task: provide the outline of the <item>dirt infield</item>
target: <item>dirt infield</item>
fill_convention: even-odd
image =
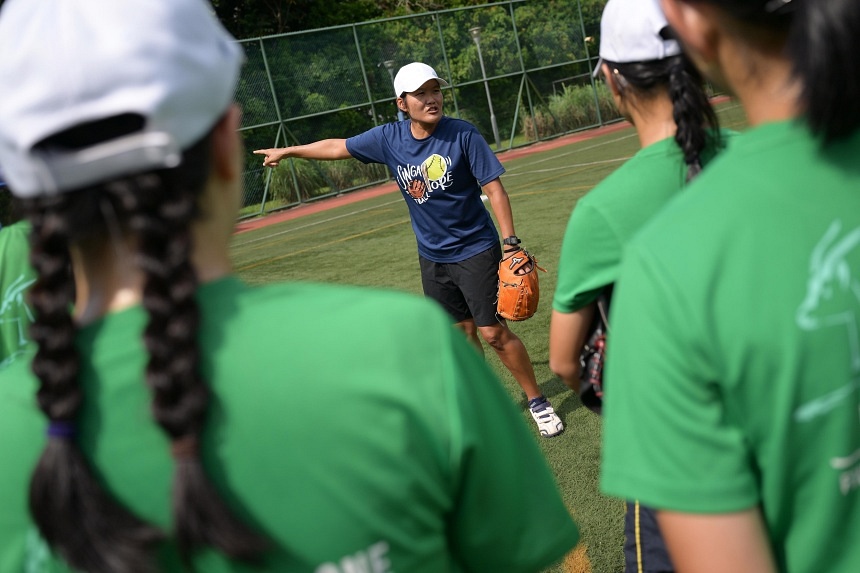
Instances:
[[[241,221],[236,225],[235,232],[237,234],[261,228],[269,225],[302,217],[341,206],[359,202],[363,200],[398,191],[397,184],[392,181],[381,185],[322,200],[307,204],[301,204],[283,211],[265,215],[252,219]],[[532,154],[550,150],[567,145],[591,139],[596,137],[625,129],[631,126],[628,122],[623,121],[613,124],[537,143],[524,147],[498,153],[499,159],[503,162]]]

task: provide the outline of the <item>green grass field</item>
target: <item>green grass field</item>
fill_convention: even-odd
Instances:
[[[528,321],[510,324],[528,348],[540,385],[566,424],[566,431],[558,437],[543,440],[534,433],[554,472],[566,504],[580,526],[582,537],[581,548],[547,572],[581,572],[615,573],[623,571],[623,502],[602,496],[598,489],[601,427],[600,418],[582,406],[578,398],[555,377],[548,367],[548,336],[551,298],[555,288],[560,243],[570,214],[578,199],[639,149],[638,139],[632,127],[581,142],[507,161],[500,156],[508,172],[501,178],[510,196],[518,235],[549,272],[541,275],[542,301],[538,313]],[[421,295],[420,277],[414,235],[410,226],[407,208],[399,193],[391,193],[234,236],[232,257],[239,276],[253,285],[279,281],[303,281],[345,283],[406,291]],[[524,420],[533,427],[521,389],[492,352],[486,352],[487,359],[517,404],[522,407]],[[722,126],[740,130],[745,126],[745,117],[736,103],[728,102],[718,107]]]

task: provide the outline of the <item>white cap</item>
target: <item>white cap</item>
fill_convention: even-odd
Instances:
[[[664,59],[681,53],[681,48],[677,40],[665,38],[662,33],[669,25],[659,5],[659,0],[610,0],[606,3],[602,16],[599,54],[600,58],[593,74],[596,78],[603,62],[623,63],[644,62]]]
[[[126,174],[176,166],[181,160],[181,151],[197,141],[210,130],[231,104],[244,56],[239,45],[218,22],[207,0],[7,0],[0,12],[0,120],[0,165],[13,192],[23,198],[71,190]],[[126,113],[143,117],[142,131],[75,151],[34,149],[34,145],[73,126]]]
[[[449,86],[448,82],[438,76],[433,68],[421,62],[413,62],[402,67],[395,76],[394,83],[395,95],[399,98],[402,94],[415,91],[423,85],[427,80],[435,79],[439,82],[441,86]]]

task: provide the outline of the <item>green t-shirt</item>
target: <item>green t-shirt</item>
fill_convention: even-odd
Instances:
[[[804,125],[794,122],[764,124],[734,139],[729,149],[676,200],[643,228],[626,251],[614,302],[607,369],[602,488],[607,494],[638,499],[653,507],[693,513],[723,513],[761,506],[780,571],[855,573],[860,562],[860,334],[860,134],[823,150]]]
[[[536,571],[562,557],[578,540],[578,532],[561,499],[553,475],[527,426],[503,387],[442,311],[423,299],[400,293],[308,284],[249,288],[233,277],[201,287],[203,372],[214,395],[202,444],[204,464],[215,485],[273,540],[275,547],[263,570],[283,572],[340,573],[351,572]],[[170,486],[173,466],[167,439],[151,419],[149,393],[142,379],[145,358],[140,337],[146,313],[135,308],[112,314],[81,331],[79,341],[85,401],[79,424],[79,444],[111,491],[137,515],[169,531]],[[35,406],[35,385],[25,360],[16,361],[0,374],[0,571],[66,571],[51,560],[35,532],[26,508],[27,481],[45,442],[46,421]],[[194,561],[198,572],[247,571],[209,550]],[[174,550],[164,549],[161,571],[182,571]]]
[[[26,351],[30,344],[29,335],[29,327],[33,319],[33,315],[26,301],[26,291],[35,280],[35,273],[29,264],[29,245],[28,238],[31,227],[28,223],[22,221],[0,229],[0,368],[6,362]]]
[[[561,247],[557,284],[553,299],[553,310],[564,313],[570,313],[588,305],[596,299],[601,290],[616,281],[623,248],[640,227],[668,203],[686,184],[687,167],[681,150],[672,137],[648,145],[639,151],[578,202],[570,217]],[[734,133],[723,129],[719,140],[712,141],[700,158],[706,166]]]

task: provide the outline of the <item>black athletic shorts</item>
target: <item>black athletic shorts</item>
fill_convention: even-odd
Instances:
[[[490,326],[499,322],[496,313],[498,282],[498,266],[502,256],[501,245],[496,245],[466,260],[455,263],[436,263],[419,255],[422,283],[425,296],[439,303],[452,317],[456,323],[473,317],[477,326]]]

